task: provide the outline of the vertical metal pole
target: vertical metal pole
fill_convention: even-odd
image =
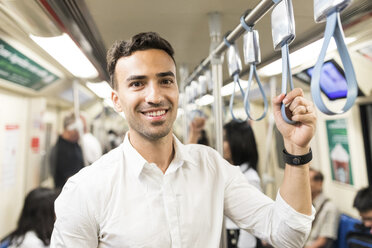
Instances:
[[[181,93],[183,93],[182,102],[181,102],[184,113],[182,117],[183,127],[183,142],[185,145],[188,141],[188,133],[187,108],[187,101],[185,91],[185,80],[186,80],[189,73],[187,65],[183,64],[181,64],[179,69],[181,82]]]
[[[223,75],[222,71],[223,57],[220,55],[213,54],[211,61],[212,72],[213,88],[214,104],[213,106],[214,114],[216,146],[216,150],[223,156],[223,124],[222,107],[222,103],[221,90],[223,82]],[[220,13],[214,12],[209,14],[209,28],[211,41],[210,48],[210,52],[213,52],[220,42],[221,38],[221,28]],[[224,217],[221,233],[220,248],[226,248],[227,244],[226,230],[225,225],[225,219]]]
[[[79,88],[78,88],[79,86],[77,80],[74,80],[73,83],[73,93],[74,107],[74,111],[75,119],[78,120],[79,116],[79,110],[80,106],[79,101]]]
[[[73,90],[74,108],[75,122],[80,122],[81,124],[79,109],[80,109],[79,94],[79,84],[77,80],[74,80],[73,83]],[[84,147],[82,144],[82,138],[84,134],[84,132],[83,127],[79,125],[78,127],[79,137],[79,143],[82,150],[83,155],[84,165],[86,166],[88,165],[88,161],[86,159]]]
[[[275,183],[275,179],[273,174],[275,170],[274,168],[273,173],[270,173],[270,162],[272,146],[273,134],[275,123],[273,112],[272,110],[271,110],[268,115],[268,124],[266,136],[265,149],[263,159],[263,170],[262,181],[264,193],[267,195],[269,194],[268,189],[268,185],[271,184],[271,185]],[[276,95],[276,90],[277,78],[275,77],[271,77],[269,82],[270,84],[270,100],[272,104],[272,101]],[[274,192],[270,192],[271,195]]]
[[[216,145],[216,149],[222,156],[223,154],[223,123],[222,108],[223,110],[222,103],[221,90],[223,82],[222,73],[222,59],[220,58],[214,58],[212,61],[212,77],[214,86],[213,89],[214,103],[214,107],[215,129]]]

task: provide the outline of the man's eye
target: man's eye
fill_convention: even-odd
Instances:
[[[173,80],[169,79],[163,79],[162,82],[162,84],[166,84],[166,85],[174,83],[173,82]]]
[[[142,82],[138,81],[136,81],[131,83],[130,82],[130,87],[141,87],[143,85]]]

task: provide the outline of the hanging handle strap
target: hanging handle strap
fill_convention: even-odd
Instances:
[[[234,85],[232,94],[230,98],[229,107],[231,115],[233,120],[239,122],[244,122],[248,120],[248,117],[244,120],[237,119],[234,114],[233,111],[233,102],[234,104],[235,93],[236,85],[238,85],[243,98],[245,98],[244,93],[244,91],[241,86],[239,80],[239,74],[237,73],[233,75],[234,81]]]
[[[286,43],[281,47],[282,59],[282,84],[281,93],[287,94],[287,85],[289,80],[290,91],[291,89],[292,91],[294,87],[293,84],[292,75],[291,70],[289,56],[289,51],[288,44]],[[296,122],[288,118],[286,112],[286,107],[282,102],[281,105],[281,113],[284,120],[286,122],[289,124],[295,124]]]
[[[345,43],[344,36],[340,19],[339,11],[334,11],[327,16],[326,27],[324,37],[324,42],[318,59],[314,68],[311,80],[311,93],[315,104],[319,110],[325,114],[330,115],[342,114],[350,109],[353,105],[357,97],[358,93],[358,89],[356,77],[352,62]],[[334,37],[340,56],[342,62],[344,66],[345,75],[348,89],[346,102],[344,106],[341,110],[337,111],[332,111],[328,109],[326,105],[323,101],[321,95],[320,81],[321,71],[329,44],[332,37]]]
[[[241,63],[240,57],[236,48],[236,47],[235,43],[231,43],[227,41],[227,34],[224,38],[224,42],[228,48],[228,67],[230,76],[232,76],[234,80],[233,89],[232,96],[231,94],[229,105],[230,112],[233,120],[237,121],[238,122],[243,122],[248,120],[248,117],[244,120],[237,119],[234,114],[233,111],[233,106],[234,102],[236,85],[238,85],[243,98],[244,100],[244,91],[241,86],[240,83],[239,78],[239,74],[242,68]]]
[[[245,23],[245,19],[246,13],[240,17],[240,22],[243,27],[247,32],[244,37],[244,55],[245,63],[250,65],[250,72],[248,80],[248,86],[245,93],[244,98],[244,108],[247,115],[249,119],[257,121],[262,120],[266,115],[268,107],[268,102],[262,85],[257,72],[256,68],[256,64],[260,63],[260,57],[259,36],[257,30],[253,30],[253,27],[249,26]],[[250,109],[249,94],[253,79],[253,75],[255,78],[257,83],[264,102],[264,111],[261,116],[256,119],[252,117]]]
[[[267,98],[265,94],[264,90],[257,73],[256,66],[255,64],[251,64],[250,67],[250,72],[248,82],[248,87],[245,93],[244,100],[244,105],[245,111],[249,119],[257,121],[261,120],[266,116],[268,108],[268,103]],[[253,74],[254,75],[256,80],[259,87],[260,92],[261,92],[264,104],[264,111],[261,116],[256,119],[254,119],[251,115],[250,110],[249,93],[253,78]]]
[[[289,57],[289,50],[288,46],[295,38],[295,24],[294,19],[293,8],[291,0],[283,0],[277,4],[273,10],[271,16],[272,32],[274,47],[275,50],[281,48],[282,60],[282,86],[281,93],[287,94],[287,86],[289,80],[290,90],[293,90],[293,85],[292,76]],[[281,111],[282,117],[286,123],[291,124],[297,123],[287,117],[286,113],[286,109],[285,105],[281,102]]]

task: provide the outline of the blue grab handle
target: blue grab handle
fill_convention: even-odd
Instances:
[[[248,85],[247,89],[245,93],[244,100],[244,108],[247,115],[249,119],[256,121],[262,120],[266,115],[268,108],[268,102],[262,85],[257,73],[256,66],[255,64],[251,64],[250,67],[250,72],[248,81]],[[249,93],[253,78],[253,74],[254,75],[258,85],[263,98],[264,104],[264,111],[260,117],[256,119],[252,118],[250,112]]]
[[[233,111],[233,106],[235,94],[235,88],[237,83],[240,89],[241,95],[242,93],[243,98],[245,97],[244,95],[244,91],[241,86],[239,80],[239,74],[237,73],[235,73],[233,77],[234,79],[234,85],[232,94],[230,99],[229,106],[230,112],[233,120],[237,121],[238,122],[244,122],[248,120],[248,117],[244,120],[237,119],[234,114]]]
[[[290,90],[293,90],[294,86],[293,85],[292,75],[291,70],[289,56],[289,51],[288,44],[284,43],[281,48],[282,58],[282,84],[281,93],[287,94],[287,85],[289,79],[289,81]],[[286,123],[291,124],[296,124],[296,122],[291,120],[287,117],[285,109],[286,109],[285,105],[281,102],[281,113],[283,118]]]
[[[356,99],[358,94],[358,90],[356,77],[352,62],[345,43],[344,36],[340,19],[340,15],[338,11],[336,11],[327,16],[326,27],[324,37],[324,42],[318,59],[314,68],[311,80],[311,93],[315,104],[321,112],[328,115],[332,115],[341,114],[349,110],[353,105]],[[334,37],[342,62],[344,66],[345,73],[347,85],[348,89],[346,102],[344,106],[341,110],[335,112],[328,109],[321,97],[320,80],[321,71],[329,44],[332,37]]]

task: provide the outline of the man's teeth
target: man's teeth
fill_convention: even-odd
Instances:
[[[145,115],[153,117],[164,115],[166,111],[164,110],[159,110],[161,111],[157,111],[149,112],[145,113]]]

